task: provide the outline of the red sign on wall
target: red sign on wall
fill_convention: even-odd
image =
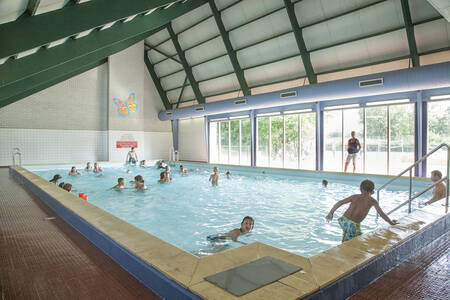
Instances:
[[[138,142],[136,141],[116,141],[116,148],[130,148],[132,147],[137,148],[138,146]]]

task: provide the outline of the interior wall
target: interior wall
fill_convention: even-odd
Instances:
[[[179,156],[180,160],[207,162],[206,142],[205,127],[205,117],[200,118],[184,119],[179,119],[179,134],[178,138],[179,148]]]
[[[0,109],[0,165],[12,165],[12,150],[17,147],[22,151],[22,163],[26,164],[39,163],[55,163],[93,161],[103,161],[108,159],[107,146],[107,73],[108,65],[104,64],[34,94]]]

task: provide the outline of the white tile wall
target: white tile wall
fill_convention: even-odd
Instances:
[[[155,159],[160,159],[169,160],[169,152],[173,145],[172,132],[144,132],[145,144],[145,155],[144,159],[150,160]]]
[[[201,161],[207,162],[206,146],[205,127],[205,121],[203,117],[201,118],[195,118],[189,119],[179,120],[179,132],[178,136],[179,142],[179,152],[180,160]]]
[[[104,161],[108,159],[107,146],[108,140],[106,131],[76,130],[59,130],[37,129],[26,129],[0,128],[0,165],[4,166],[12,164],[12,149],[16,147],[20,148],[22,155],[22,164],[53,163],[77,162],[92,161]]]

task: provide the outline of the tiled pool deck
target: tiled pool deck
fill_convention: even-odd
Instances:
[[[0,167],[0,281],[1,299],[160,299],[146,287],[60,218],[47,220],[56,214],[9,175],[8,169]]]
[[[198,295],[203,298],[212,299],[235,299],[235,297],[205,281],[204,277],[254,260],[269,255],[300,267],[304,270],[291,275],[241,297],[243,299],[296,299],[304,297],[311,299],[341,299],[337,296],[342,290],[350,295],[373,280],[367,275],[378,276],[390,268],[390,264],[396,264],[416,251],[448,231],[448,217],[440,204],[432,205],[401,219],[399,225],[382,228],[308,258],[297,255],[257,242],[208,257],[198,258],[144,232],[80,199],[58,188],[37,176],[18,167],[17,174],[36,186],[36,190],[47,198],[58,199],[57,205],[80,216],[84,223],[95,226],[95,230],[105,235],[121,249],[106,249],[112,257],[117,256],[117,261],[130,259],[123,252],[134,254],[141,268],[143,263],[172,280],[179,292],[183,289],[194,298]],[[9,259],[2,254],[1,259]],[[18,282],[26,282],[22,277]],[[138,289],[131,288],[135,293]],[[11,225],[5,224],[5,228]]]

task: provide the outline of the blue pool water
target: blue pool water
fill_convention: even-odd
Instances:
[[[232,180],[227,180],[225,175],[226,169],[220,169],[220,181],[218,187],[213,187],[208,180],[213,166],[201,165],[188,167],[189,176],[181,176],[176,165],[172,169],[173,183],[157,184],[160,171],[153,167],[144,168],[115,165],[106,167],[101,176],[82,170],[82,166],[78,166],[83,174],[79,176],[68,176],[69,166],[28,167],[35,173],[48,180],[55,174],[63,175],[62,181],[71,183],[74,188],[73,193],[83,192],[87,194],[91,203],[128,222],[176,246],[198,256],[209,255],[221,250],[237,247],[242,244],[231,242],[223,246],[212,248],[205,236],[228,231],[239,226],[242,218],[248,215],[255,219],[254,231],[238,240],[248,243],[259,241],[298,254],[308,257],[340,243],[342,234],[337,219],[345,210],[347,206],[341,207],[335,214],[332,223],[325,222],[326,215],[335,202],[359,192],[359,181],[331,180],[327,188],[322,188],[321,179],[296,176],[281,176],[232,171]],[[380,203],[385,213],[408,198],[408,186],[394,186],[382,192]],[[380,218],[377,224],[374,208],[362,224],[362,231],[366,232],[387,224]],[[130,182],[138,174],[143,176],[149,190],[143,191],[135,190]],[[121,191],[111,190],[119,177],[125,178],[127,188]],[[394,218],[406,214],[406,206],[390,217]],[[414,204],[414,208],[431,195],[427,194]],[[128,168],[132,173],[127,173]]]

